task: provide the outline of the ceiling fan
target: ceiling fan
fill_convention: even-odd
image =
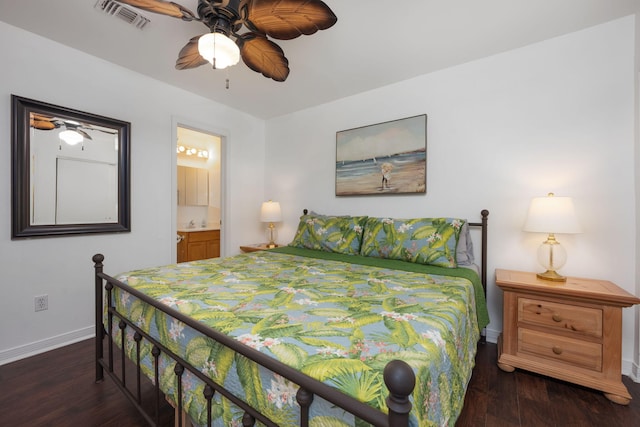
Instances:
[[[47,115],[35,112],[30,112],[30,126],[35,129],[47,131],[59,129],[58,135],[60,140],[70,145],[75,145],[82,142],[82,150],[84,150],[84,140],[92,140],[94,139],[88,132],[96,131],[111,135],[117,136],[118,132],[114,129],[111,129],[96,125],[84,123],[69,119]],[[62,150],[62,143],[58,146]]]
[[[55,117],[48,116],[32,112],[30,114],[30,126],[39,130],[51,130],[64,127],[66,129],[77,133],[90,140],[93,138],[82,128],[89,129],[94,129],[90,126],[85,125],[73,120],[67,120]],[[100,129],[95,129],[93,130],[98,130],[103,131]]]
[[[288,61],[282,49],[267,37],[282,40],[293,39],[301,35],[311,35],[318,31],[329,28],[337,22],[337,18],[329,7],[321,0],[198,0],[197,14],[174,2],[161,0],[118,0],[119,2],[141,9],[182,19],[186,21],[200,21],[209,28],[210,33],[193,37],[180,51],[175,67],[179,70],[193,68],[210,62],[214,69],[221,69],[238,62],[240,57],[249,68],[267,77],[280,82],[285,81],[289,73]],[[243,26],[247,30],[241,33]]]

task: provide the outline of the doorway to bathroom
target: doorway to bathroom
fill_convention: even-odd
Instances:
[[[178,124],[176,128],[176,182],[177,194],[176,223],[177,234],[176,261],[181,262],[220,257],[222,250],[221,242],[223,207],[222,175],[223,165],[222,148],[224,137]]]

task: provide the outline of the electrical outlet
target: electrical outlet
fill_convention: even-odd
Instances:
[[[35,311],[43,311],[48,309],[48,295],[39,295],[41,296],[37,296],[34,298],[35,306]]]

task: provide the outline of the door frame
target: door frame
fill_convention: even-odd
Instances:
[[[172,239],[171,254],[172,263],[177,261],[177,244],[176,240],[177,232],[177,208],[178,204],[177,195],[177,154],[176,149],[177,139],[177,127],[187,128],[194,131],[212,135],[219,137],[221,141],[220,146],[220,187],[221,195],[220,224],[220,258],[224,257],[227,252],[227,239],[225,229],[228,207],[227,199],[228,189],[227,182],[228,146],[229,130],[213,126],[182,117],[172,117],[172,124],[171,137],[174,142],[171,146],[172,148],[171,187],[173,204],[172,202],[171,217],[172,221],[171,230]]]

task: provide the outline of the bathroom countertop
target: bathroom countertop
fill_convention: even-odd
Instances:
[[[178,228],[177,231],[180,232],[192,232],[207,231],[220,230],[220,226],[212,226],[208,227],[202,227],[182,228]]]

